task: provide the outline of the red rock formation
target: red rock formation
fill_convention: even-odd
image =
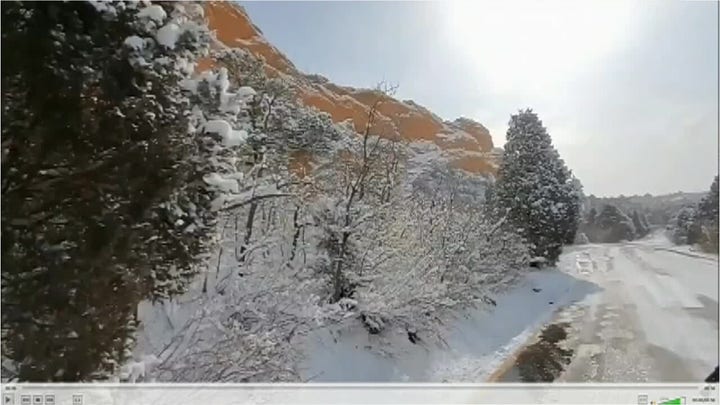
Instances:
[[[453,166],[473,173],[495,173],[496,165],[490,153],[494,147],[488,129],[476,122],[462,117],[452,122],[444,122],[426,109],[412,102],[400,101],[373,91],[338,86],[320,78],[306,75],[299,72],[288,58],[266,40],[241,7],[233,2],[216,1],[204,3],[205,13],[210,29],[215,31],[218,40],[226,46],[246,49],[265,61],[266,73],[270,76],[289,76],[296,87],[296,93],[305,105],[312,106],[330,114],[335,123],[350,119],[358,132],[364,132],[367,124],[367,112],[380,96],[383,101],[377,106],[378,118],[371,131],[374,135],[398,137],[411,141],[421,140],[434,142],[442,149],[448,151]],[[198,64],[198,71],[212,67],[212,61],[205,60]]]

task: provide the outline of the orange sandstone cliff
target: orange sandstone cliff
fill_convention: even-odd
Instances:
[[[379,94],[375,91],[335,85],[321,76],[307,75],[297,70],[291,61],[264,38],[261,32],[252,22],[242,7],[232,2],[215,1],[204,3],[205,13],[210,29],[215,31],[217,39],[226,46],[246,49],[265,61],[265,72],[272,77],[282,76],[288,78],[295,88],[296,94],[305,105],[314,107],[329,114],[336,123],[350,119],[357,132],[363,132],[366,126],[368,108],[376,101]],[[429,141],[439,146],[447,156],[454,167],[476,174],[494,174],[497,167],[497,153],[493,151],[492,139],[488,130],[481,124],[466,118],[460,118],[451,122],[444,121],[423,107],[411,101],[401,101],[385,95],[378,107],[378,117],[373,129],[381,136],[396,137],[410,141]],[[206,63],[201,69],[209,67]]]

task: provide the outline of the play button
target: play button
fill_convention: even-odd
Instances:
[[[14,394],[4,394],[3,405],[14,405]]]

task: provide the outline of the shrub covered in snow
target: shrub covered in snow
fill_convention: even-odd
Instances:
[[[443,196],[411,195],[398,195],[370,219],[366,233],[357,237],[359,254],[347,276],[354,289],[352,297],[357,301],[357,311],[366,319],[383,320],[381,324],[400,326],[413,331],[418,336],[434,339],[441,335],[439,320],[460,308],[473,305],[483,305],[496,289],[508,284],[527,267],[529,255],[523,241],[503,225],[502,221],[494,222],[483,214],[481,205],[467,205],[454,202],[452,194]]]

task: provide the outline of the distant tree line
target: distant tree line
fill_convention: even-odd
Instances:
[[[644,214],[633,211],[629,216],[616,206],[609,204],[604,204],[599,211],[594,207],[590,208],[583,218],[578,231],[585,236],[588,242],[599,243],[614,243],[626,240],[631,240],[643,237],[649,233],[650,229],[647,219]]]
[[[697,205],[705,193],[692,193],[678,192],[676,193],[661,195],[654,195],[648,194],[627,196],[623,195],[612,197],[598,197],[594,195],[587,196],[583,201],[584,211],[586,215],[590,209],[594,207],[598,213],[602,209],[604,205],[613,205],[628,215],[631,216],[633,211],[637,211],[639,215],[644,215],[647,221],[650,226],[664,226],[668,224],[682,207],[690,205]]]

